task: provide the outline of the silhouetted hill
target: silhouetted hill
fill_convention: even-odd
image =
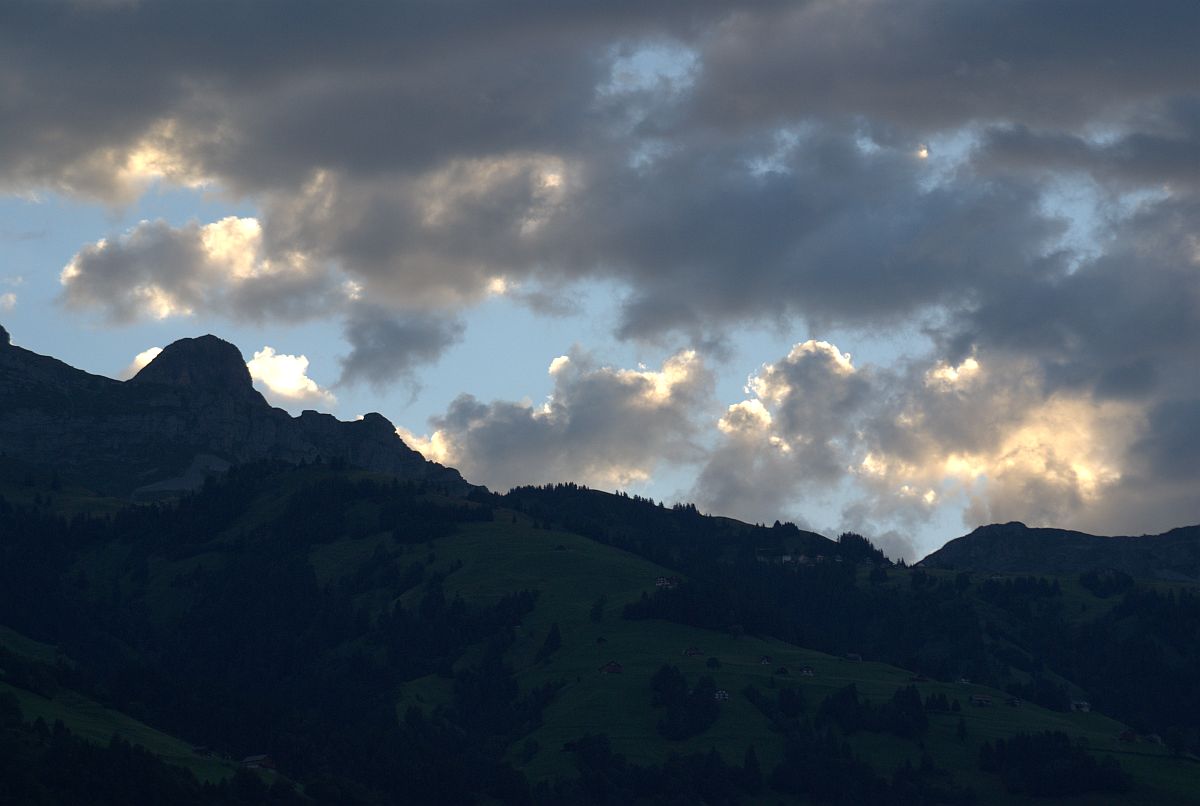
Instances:
[[[1019,522],[982,526],[971,533],[951,541],[919,563],[921,567],[979,572],[1071,575],[1092,571],[1118,570],[1135,578],[1186,581],[1200,581],[1200,526],[1181,527],[1159,535],[1103,537],[1067,530],[1048,528],[1030,528]]]
[[[239,349],[212,335],[177,341],[167,347],[132,379],[124,382],[84,372],[55,359],[12,345],[6,331],[0,338],[0,454],[49,468],[106,494],[146,498],[197,487],[207,474],[245,462],[268,459],[290,462],[339,461],[355,467],[392,474],[404,480],[427,480],[461,490],[469,488],[456,471],[430,462],[404,444],[389,421],[374,412],[355,422],[342,422],[329,415],[307,410],[298,419],[270,405],[255,389]]]

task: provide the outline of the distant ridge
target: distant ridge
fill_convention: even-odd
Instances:
[[[1050,528],[1031,528],[1019,522],[982,526],[969,534],[951,541],[918,563],[921,567],[997,573],[1019,573],[1067,575],[1092,571],[1117,570],[1136,578],[1184,581],[1200,581],[1200,525],[1177,528],[1159,535],[1102,537],[1074,531]]]
[[[123,382],[84,372],[55,359],[12,345],[7,331],[0,327],[0,454],[49,468],[105,494],[142,498],[155,497],[197,487],[209,473],[222,471],[233,464],[265,459],[289,462],[340,461],[355,467],[392,474],[404,480],[424,480],[461,492],[470,488],[457,471],[426,460],[404,443],[388,420],[375,412],[353,422],[340,421],[330,415],[306,410],[298,419],[270,405],[254,387],[239,348],[213,335],[182,339],[169,345],[131,380]]]

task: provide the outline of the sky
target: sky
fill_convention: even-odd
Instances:
[[[493,489],[566,480],[674,501],[754,522],[790,520],[827,534],[856,530],[910,561],[981,524],[1014,520],[1108,534],[1146,534],[1200,521],[1200,54],[1200,5],[1191,0],[1075,0],[551,1],[417,0],[401,3],[294,0],[18,0],[0,5],[0,318],[17,344],[99,374],[127,378],[171,340],[211,332],[238,344],[267,399],[295,413],[310,407],[347,419],[379,410],[413,447]]]

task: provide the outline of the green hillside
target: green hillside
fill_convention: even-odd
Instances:
[[[586,733],[606,733],[615,750],[636,761],[660,763],[672,753],[686,754],[715,748],[732,764],[752,745],[766,768],[781,761],[780,739],[763,715],[740,693],[749,684],[768,689],[791,686],[801,689],[810,708],[832,692],[852,682],[867,699],[883,701],[914,678],[911,672],[880,663],[850,661],[760,637],[738,636],[659,621],[631,621],[620,618],[621,607],[654,590],[655,578],[673,573],[622,551],[565,532],[533,529],[526,523],[506,523],[515,513],[499,512],[496,523],[471,526],[428,546],[448,573],[446,588],[468,599],[495,600],[515,590],[530,588],[541,591],[536,607],[523,622],[508,656],[527,689],[556,680],[566,681],[556,700],[544,713],[544,725],[509,749],[509,757],[534,780],[572,774],[571,760],[562,745]],[[1086,742],[1091,751],[1118,759],[1136,778],[1136,789],[1121,802],[1147,804],[1189,801],[1200,773],[1200,765],[1176,759],[1161,745],[1128,745],[1117,740],[1126,726],[1098,713],[1057,713],[1026,702],[1015,708],[1004,704],[1007,694],[981,685],[929,682],[916,683],[923,696],[939,693],[960,701],[968,735],[965,744],[955,736],[958,714],[936,715],[922,745],[961,782],[975,788],[983,802],[1007,802],[1003,788],[976,769],[980,743],[1022,732],[1061,731]],[[650,704],[650,677],[663,664],[677,664],[690,678],[709,673],[731,695],[715,725],[701,735],[678,743],[664,740],[654,729],[658,716]],[[885,774],[903,762],[920,763],[921,745],[880,735],[860,734],[851,743]],[[448,690],[433,677],[405,686],[400,705],[439,703]],[[562,647],[544,664],[533,660],[553,622],[562,630]],[[968,698],[975,693],[992,697],[994,707],[970,707]],[[601,596],[606,600],[602,619],[594,622],[589,611]],[[621,674],[604,674],[599,667],[614,659],[622,665]],[[802,666],[813,668],[813,678],[798,675]],[[686,649],[702,649],[699,656],[686,657]],[[706,667],[709,657],[718,659],[717,669]]]
[[[119,711],[104,706],[75,691],[55,685],[48,686],[48,691],[40,693],[8,683],[8,671],[0,668],[0,696],[8,692],[15,698],[25,719],[29,721],[40,719],[50,725],[60,722],[76,736],[99,745],[106,745],[114,736],[145,748],[165,762],[188,769],[201,781],[215,782],[228,779],[238,767],[234,762],[197,753],[191,744],[153,728]],[[30,639],[6,627],[0,626],[0,647],[37,665],[71,663],[56,648]]]
[[[438,802],[656,802],[671,788],[714,803],[805,802],[782,789],[758,789],[746,761],[752,748],[760,779],[785,781],[799,751],[830,761],[830,781],[863,781],[897,802],[1006,803],[1013,797],[1001,775],[979,769],[984,744],[1048,732],[1067,736],[1075,763],[1118,762],[1131,784],[1114,803],[1189,803],[1200,779],[1198,762],[1101,713],[1076,713],[1025,702],[1013,707],[1001,686],[1041,684],[1054,696],[1083,697],[1089,690],[1042,663],[1047,637],[1034,628],[1044,616],[1082,636],[1106,619],[1125,626],[1131,599],[1097,593],[1073,579],[972,578],[951,572],[891,567],[860,537],[831,541],[784,526],[756,527],[577,488],[464,497],[329,466],[291,467],[249,466],[177,503],[122,510],[114,517],[61,521],[52,505],[8,504],[0,529],[0,617],[0,648],[48,666],[70,656],[75,682],[41,692],[8,683],[27,719],[61,720],[74,734],[102,744],[116,734],[211,782],[230,775],[230,764],[197,757],[178,735],[232,757],[267,751],[316,803]],[[762,556],[783,546],[818,558],[810,567],[790,569]],[[911,695],[918,700],[914,725],[885,720]],[[663,694],[673,666],[687,686],[685,701]],[[1189,588],[1171,585],[1165,607],[1186,605]],[[729,700],[695,700],[709,679]],[[955,669],[978,669],[987,684],[959,682]],[[771,635],[810,635],[821,652]],[[684,731],[668,719],[694,712],[704,716]],[[843,721],[848,697],[859,722]]]

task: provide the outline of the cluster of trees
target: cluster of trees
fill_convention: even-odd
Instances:
[[[887,779],[854,752],[842,737],[860,730],[888,732],[909,739],[919,739],[928,724],[919,695],[913,687],[899,689],[889,703],[871,704],[861,700],[852,684],[833,694],[819,705],[815,719],[806,719],[803,692],[793,687],[779,688],[774,697],[753,686],[742,692],[785,738],[785,757],[768,778],[772,788],[822,803],[964,804],[974,803],[973,791],[953,784],[945,770],[938,770],[926,753],[919,768],[904,763]]]
[[[765,635],[837,655],[853,652],[946,680],[962,676],[1000,688],[1038,704],[1063,711],[1070,707],[1071,684],[1095,706],[1143,731],[1160,733],[1174,749],[1200,752],[1200,694],[1191,671],[1200,666],[1200,598],[1190,591],[1160,590],[1139,584],[1121,572],[1090,572],[1078,578],[1084,588],[1113,604],[1084,620],[1066,610],[1059,580],[1032,576],[975,582],[967,572],[950,577],[890,565],[878,550],[858,535],[843,535],[836,544],[787,524],[749,526],[699,514],[693,507],[668,508],[637,496],[609,496],[572,485],[518,488],[502,498],[504,504],[534,515],[541,522],[568,528],[680,571],[688,579],[674,589],[661,589],[624,609],[626,619],[663,619],[710,629]],[[796,567],[757,562],[757,552],[786,546],[790,552],[826,556],[827,562]]]
[[[557,687],[522,693],[511,670],[499,659],[537,598],[534,591],[515,592],[485,607],[448,596],[431,557],[411,546],[381,542],[369,559],[322,583],[311,561],[314,549],[330,539],[398,530],[407,518],[422,525],[422,535],[444,533],[458,522],[492,516],[486,505],[436,499],[405,485],[331,477],[310,483],[311,471],[261,465],[236,470],[176,504],[130,507],[108,517],[63,519],[44,509],[0,504],[0,623],[58,647],[78,664],[67,668],[4,662],[33,689],[66,686],[193,742],[236,757],[266,752],[318,802],[361,803],[388,801],[467,803],[483,795],[507,802],[527,802],[529,785],[502,757],[505,746],[534,728]],[[396,719],[397,684],[433,673],[453,679],[450,706]],[[271,518],[246,518],[262,500],[279,501]],[[463,662],[466,649],[483,645],[488,650],[471,663]],[[414,601],[399,598],[419,585],[423,590]]]
[[[1097,597],[1102,598],[1125,593],[1133,589],[1135,582],[1129,574],[1116,570],[1101,571],[1097,570],[1092,570],[1079,575],[1079,583]]]
[[[98,806],[131,806],[168,803],[183,806],[300,806],[306,802],[283,778],[269,787],[252,772],[240,770],[230,779],[218,784],[201,784],[187,770],[166,764],[148,751],[114,736],[104,747],[75,737],[60,721],[50,726],[40,719],[25,721],[16,698],[10,693],[0,693],[0,802],[33,806],[69,803],[86,803]]]
[[[563,748],[573,754],[578,773],[575,779],[539,784],[533,791],[535,802],[593,804],[600,806],[625,806],[632,803],[685,804],[705,803],[714,806],[733,806],[747,796],[761,795],[764,788],[763,775],[753,748],[748,748],[741,766],[729,764],[715,751],[680,756],[673,755],[660,765],[637,765],[612,750],[610,739],[604,734],[588,734],[568,744]]]
[[[715,722],[719,714],[719,707],[715,699],[717,688],[712,678],[708,676],[701,676],[694,687],[690,687],[683,673],[676,666],[665,664],[651,678],[652,707],[665,711],[657,723],[658,732],[669,740],[681,740],[703,732]]]
[[[860,699],[855,684],[849,684],[830,695],[822,702],[816,717],[817,725],[836,724],[846,736],[861,730],[873,732],[883,732],[907,739],[917,738],[928,729],[928,721],[925,706],[915,685],[897,689],[890,701],[874,704]]]
[[[1007,790],[1014,794],[1054,797],[1099,793],[1123,793],[1130,789],[1130,778],[1113,758],[1107,757],[1102,761],[1071,741],[1065,733],[1048,731],[1036,734],[1019,734],[1008,739],[998,739],[994,742],[986,742],[980,747],[979,766],[981,770],[1000,775]]]

